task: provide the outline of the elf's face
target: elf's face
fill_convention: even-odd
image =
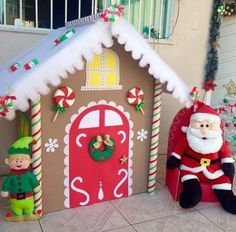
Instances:
[[[18,170],[27,169],[31,163],[32,162],[29,156],[27,155],[12,155],[8,158],[10,159],[6,159],[5,162],[11,169]]]

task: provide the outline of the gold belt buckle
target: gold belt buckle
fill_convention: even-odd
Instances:
[[[201,166],[209,166],[211,161],[210,159],[202,158],[201,158],[200,162]]]

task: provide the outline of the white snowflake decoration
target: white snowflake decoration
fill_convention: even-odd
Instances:
[[[49,138],[48,140],[44,145],[46,149],[46,152],[55,152],[55,150],[59,147],[58,140],[59,139],[55,139]]]
[[[137,140],[140,140],[142,142],[147,139],[147,137],[148,131],[144,129],[141,129],[141,130],[137,132]]]

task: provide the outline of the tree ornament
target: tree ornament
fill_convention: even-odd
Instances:
[[[233,120],[231,121],[236,122],[236,116],[233,116]],[[235,123],[235,125],[236,125],[236,124]]]
[[[234,84],[231,79],[231,81],[227,84],[223,85],[226,89],[226,93],[222,100],[219,100],[219,105],[216,107],[222,120],[225,127],[224,130],[224,138],[235,156],[234,158],[236,158],[236,144],[234,139],[236,135],[236,95],[230,94],[229,95],[229,91],[231,93],[234,91],[231,91]]]
[[[223,104],[224,102],[225,104],[228,103],[228,99],[226,98],[224,98],[223,100]]]
[[[227,96],[232,96],[230,95],[236,96],[236,83],[231,79],[228,84],[224,85],[222,85],[226,88],[227,92]]]
[[[236,145],[236,136],[235,134],[232,138],[232,143]]]

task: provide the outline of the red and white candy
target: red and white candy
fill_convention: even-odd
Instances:
[[[55,121],[57,117],[59,112],[65,112],[67,108],[68,108],[74,104],[75,99],[75,95],[74,91],[70,88],[65,86],[63,86],[59,88],[55,91],[53,98],[54,102],[56,103],[57,109],[56,115],[54,117],[53,122]]]
[[[11,65],[8,70],[11,72],[15,72],[20,66],[20,64],[19,63],[15,63]]]
[[[130,104],[135,106],[141,103],[142,101],[143,99],[144,101],[144,94],[143,90],[137,87],[130,89],[127,95],[127,99]]]
[[[136,109],[140,109],[141,112],[144,116],[143,108],[142,110],[142,105],[140,104],[144,104],[144,93],[142,89],[138,87],[135,87],[129,90],[127,95],[127,99],[129,103],[130,104],[136,107]]]

